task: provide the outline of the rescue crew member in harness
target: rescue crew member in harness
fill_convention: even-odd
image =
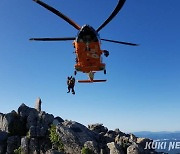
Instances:
[[[74,90],[75,82],[75,78],[71,76],[72,77],[68,77],[67,79],[68,91],[67,93],[70,93],[70,90],[74,96],[75,92]]]

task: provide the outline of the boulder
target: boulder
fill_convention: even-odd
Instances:
[[[26,129],[24,129],[25,127],[25,123],[17,113],[13,110],[12,112],[5,114],[0,114],[0,130],[4,131],[8,133],[13,136],[14,135],[25,135],[26,133]]]
[[[15,152],[13,151],[17,149],[20,147],[21,144],[20,141],[21,143],[20,138],[19,136],[10,136],[12,137],[8,137],[7,142],[7,154],[11,154]]]
[[[4,132],[0,130],[0,154],[1,154],[5,153],[6,149],[7,142],[8,134],[7,132]]]
[[[95,154],[99,154],[98,151],[98,144],[95,142],[91,141],[87,141],[84,143],[84,147],[89,149]]]
[[[107,128],[102,125],[104,124],[97,124],[99,123],[95,124],[88,125],[88,129],[90,129],[90,130],[95,132],[98,133],[105,133],[109,130]]]
[[[118,135],[117,137],[116,135],[115,142],[116,143],[122,146],[124,145],[122,144],[130,144],[129,139],[130,141],[130,138],[125,136],[122,136]]]
[[[116,134],[117,133],[111,130],[110,130],[104,135],[104,139],[106,140],[106,143],[114,142],[115,140]]]
[[[129,137],[129,134],[127,134],[121,131],[117,128],[114,130],[116,138],[117,136],[121,137],[122,136]]]
[[[22,154],[29,154],[29,140],[31,140],[27,137],[23,137],[22,139],[21,137],[21,150]]]
[[[4,114],[2,113],[0,113],[0,130],[3,130],[4,126],[2,125],[4,125],[3,121],[4,117]]]
[[[60,117],[55,117],[53,121],[53,125],[57,126],[59,124],[65,121]]]
[[[114,141],[114,140],[116,136],[117,135],[115,131],[110,130],[104,135],[110,138]]]
[[[32,138],[37,137],[36,126],[31,126],[29,129],[29,134],[30,138]]]
[[[38,117],[39,119],[38,114],[38,112],[36,110],[32,110],[32,112],[31,110],[27,116],[27,121],[26,125],[27,129],[30,129],[31,126],[36,126],[37,125]]]
[[[23,103],[23,105],[22,103],[18,109],[18,114],[24,119],[26,119],[29,115],[31,112],[36,113],[37,113],[37,110],[33,108],[31,108],[27,106]]]
[[[40,152],[39,143],[37,138],[30,138],[29,147],[29,152],[30,154],[33,153],[31,154],[38,153]]]
[[[129,141],[132,142],[137,142],[137,138],[134,134],[130,134],[130,137]]]
[[[107,145],[110,151],[110,154],[124,154],[124,152],[121,148],[121,147],[116,144],[115,142],[110,142],[112,143],[108,143]]]
[[[146,142],[150,143],[148,142],[153,142],[153,140],[146,138],[137,138],[137,142],[136,142],[140,149],[141,149],[145,152],[143,153],[156,153],[154,149],[145,149],[146,143]]]
[[[26,126],[28,130],[29,128],[30,134],[30,136],[33,137],[44,137],[46,134],[50,125],[53,123],[54,117],[52,114],[50,114],[40,111],[42,112],[36,112],[38,111],[34,112],[35,111],[31,112],[30,113],[27,118],[27,122]]]
[[[139,148],[138,145],[134,144],[130,145],[127,149],[127,154],[139,154],[144,154],[142,153],[141,152]]]
[[[90,141],[92,141],[93,147],[93,148],[97,149],[94,151],[100,152],[98,151],[100,150],[93,145],[98,145],[97,140],[98,136],[83,125],[76,122],[70,121],[66,121],[57,126],[57,132],[59,135],[59,136],[61,139],[64,146],[64,151],[65,149],[66,153],[73,154],[77,153],[81,153],[81,150],[85,143],[85,142]]]
[[[8,137],[8,133],[4,131],[1,131],[0,129],[0,144],[1,144],[5,143]]]
[[[40,137],[45,137],[47,133],[48,129],[48,127],[44,126],[45,127],[41,126],[31,126],[29,130],[29,134],[31,138]]]
[[[42,137],[38,139],[40,151],[40,153],[44,154],[44,152],[45,154],[47,150],[48,151],[52,148],[52,144],[49,138],[49,136],[45,136],[47,137]]]
[[[43,126],[49,126],[53,123],[54,117],[52,114],[49,114],[43,111],[39,112],[37,121],[39,125],[40,124]]]
[[[125,136],[122,136],[118,135],[117,137],[116,135],[115,142],[115,143],[121,147],[126,154],[127,149],[132,143],[133,142],[129,142],[129,137]]]
[[[137,139],[136,143],[143,147],[144,148],[145,148],[146,142],[153,142],[153,140],[146,138],[137,138]]]

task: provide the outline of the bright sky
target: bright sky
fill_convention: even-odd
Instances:
[[[5,113],[18,108],[22,102],[32,107],[37,97],[42,99],[42,109],[49,113],[60,116],[64,119],[73,120],[86,125],[94,123],[102,123],[110,129],[118,128],[122,131],[128,132],[133,131],[175,131],[180,130],[180,124],[178,120],[180,116],[180,22],[179,18],[180,12],[179,8],[180,4],[180,0],[128,0],[121,11],[100,33],[101,38],[111,39],[136,43],[141,45],[137,47],[120,45],[106,42],[102,42],[102,49],[110,50],[110,56],[103,59],[107,66],[107,76],[102,72],[96,73],[96,79],[107,79],[107,83],[80,84],[78,82],[75,87],[76,95],[67,94],[66,78],[74,73],[75,58],[73,51],[72,41],[60,42],[30,42],[28,39],[32,37],[73,37],[77,35],[77,30],[55,15],[37,4],[31,0],[1,0],[0,3],[0,102],[0,112]],[[80,25],[88,24],[92,26],[96,29],[108,16],[116,5],[118,0],[93,0],[89,1],[79,0],[78,1],[72,0],[43,0],[71,18]],[[87,79],[86,74],[78,73],[75,79]]]

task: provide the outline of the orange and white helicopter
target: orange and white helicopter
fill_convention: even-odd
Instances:
[[[32,38],[29,40],[40,41],[62,41],[73,40],[73,45],[75,49],[76,59],[76,63],[74,67],[75,68],[74,75],[76,75],[77,71],[80,72],[87,73],[89,78],[89,80],[80,80],[77,82],[84,83],[100,82],[104,82],[107,80],[94,80],[94,73],[98,71],[104,71],[104,74],[106,74],[106,68],[105,63],[102,62],[102,54],[104,54],[104,56],[108,57],[109,53],[107,50],[101,50],[100,44],[101,45],[100,40],[105,41],[122,44],[126,45],[137,46],[137,44],[131,43],[112,40],[106,39],[100,39],[98,32],[108,24],[117,14],[120,11],[124,4],[126,0],[118,0],[118,3],[116,7],[111,14],[104,22],[101,26],[95,30],[94,28],[89,25],[85,25],[81,27],[72,20],[54,8],[39,0],[32,0],[34,1],[58,16],[63,19],[76,29],[78,30],[78,33],[76,37],[55,38]]]

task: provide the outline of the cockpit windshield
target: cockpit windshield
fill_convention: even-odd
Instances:
[[[80,31],[77,38],[77,42],[82,42],[86,43],[89,42],[87,43],[94,42],[98,42],[98,39],[96,31],[91,27],[89,26],[84,26]]]

